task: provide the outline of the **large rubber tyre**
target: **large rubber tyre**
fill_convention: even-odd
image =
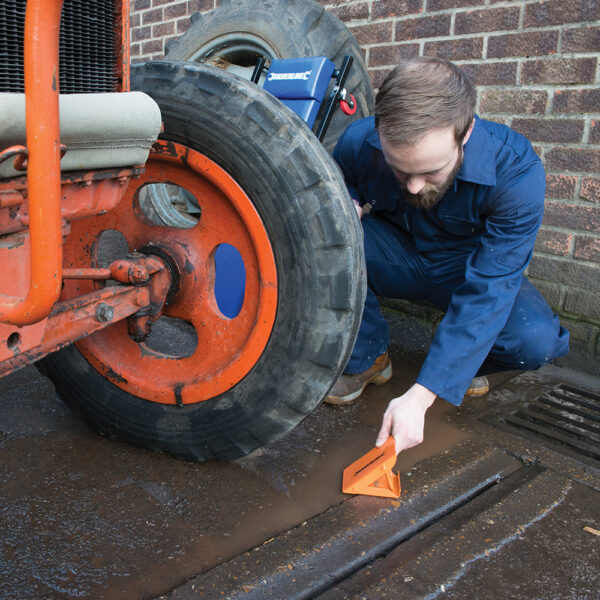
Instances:
[[[361,318],[365,287],[361,227],[334,162],[296,116],[264,91],[219,69],[192,63],[157,61],[133,68],[131,86],[152,96],[161,108],[164,126],[161,138],[200,152],[225,169],[245,191],[260,215],[275,255],[278,295],[273,328],[265,348],[251,371],[237,384],[216,397],[191,404],[164,404],[130,394],[119,386],[120,374],[111,374],[113,365],[105,364],[108,375],[99,373],[73,344],[44,360],[43,371],[54,383],[60,396],[70,405],[80,410],[99,432],[150,448],[159,448],[185,460],[232,459],[280,437],[296,426],[320,403],[344,367],[353,346]]]
[[[207,13],[194,15],[192,27],[180,38],[170,42],[167,47],[167,59],[203,62],[208,59],[225,59],[226,63],[234,65],[234,73],[240,74],[239,66],[245,67],[246,71],[240,75],[249,79],[253,66],[258,58],[293,58],[313,56],[326,56],[339,67],[344,56],[349,55],[355,59],[345,88],[355,96],[358,108],[353,116],[344,115],[339,109],[335,111],[323,143],[330,152],[344,130],[352,121],[371,115],[374,107],[374,96],[370,80],[360,47],[346,26],[336,17],[313,0],[223,0],[219,7]]]

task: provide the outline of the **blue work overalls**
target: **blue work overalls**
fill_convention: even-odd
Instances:
[[[373,116],[351,124],[340,139],[333,155],[341,169],[351,196],[362,204],[369,203],[372,211],[363,217],[364,244],[369,288],[357,341],[344,373],[350,374],[365,371],[388,346],[389,336],[387,324],[379,309],[376,297],[426,299],[446,313],[437,330],[416,382],[456,405],[460,403],[473,376],[511,369],[536,369],[551,360],[567,353],[569,335],[540,294],[523,275],[531,256],[543,213],[545,186],[544,168],[528,140],[508,127],[476,118],[474,129],[464,148],[464,160],[455,180],[438,204],[430,209],[417,208],[404,202],[401,187],[383,158]]]

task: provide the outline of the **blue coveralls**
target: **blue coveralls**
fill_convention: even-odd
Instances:
[[[368,283],[368,292],[358,337],[345,374],[364,372],[387,349],[389,338],[387,323],[381,313],[376,297],[426,299],[446,313],[438,328],[416,382],[453,404],[459,405],[473,377],[511,369],[535,369],[568,352],[569,335],[540,294],[523,275],[531,256],[544,208],[545,178],[543,166],[527,139],[505,126],[477,118],[470,138],[464,147],[464,160],[454,182],[436,206],[427,210],[404,203],[401,187],[384,159],[372,116],[349,125],[332,154],[342,170],[351,197],[372,206],[371,213],[362,218]]]

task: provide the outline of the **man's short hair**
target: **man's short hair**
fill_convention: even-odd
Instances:
[[[404,61],[397,66],[387,77],[382,84],[376,97],[375,116],[375,124],[377,129],[390,143],[399,145],[418,142],[428,130],[453,126],[457,143],[461,144],[474,118],[476,99],[475,87],[464,71],[449,61],[432,57],[419,57]]]

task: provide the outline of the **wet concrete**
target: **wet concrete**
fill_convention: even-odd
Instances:
[[[494,554],[493,560],[476,560],[474,555],[461,569],[458,576],[448,582],[446,599],[472,598],[472,590],[492,588],[496,597],[523,597],[541,600],[572,600],[599,597],[600,544],[597,537],[586,529],[591,523],[598,524],[600,520],[600,506],[597,493],[584,486],[574,484],[565,486],[564,494],[547,510],[539,513],[539,518],[534,519],[526,530],[517,530],[503,541],[503,545],[487,543],[488,554]]]
[[[286,439],[231,463],[189,464],[97,436],[55,396],[52,385],[31,367],[1,380],[2,410],[0,416],[1,508],[2,553],[0,561],[0,598],[139,598],[155,596],[212,567],[243,552],[347,499],[340,491],[342,469],[373,446],[384,408],[392,394],[400,394],[416,366],[397,361],[395,382],[372,390],[367,401],[345,408],[322,406]],[[403,454],[399,466],[402,471],[464,438],[465,434],[445,423],[445,413],[452,408],[441,401],[433,407],[422,446]]]
[[[535,467],[524,467],[493,489],[484,493],[441,519],[389,553],[320,596],[320,600],[406,598],[420,598],[469,599],[473,598],[572,599],[593,599],[598,597],[600,550],[596,539],[583,528],[599,520],[600,510],[596,494],[587,488]]]
[[[395,376],[390,384],[370,388],[360,401],[348,407],[320,406],[304,423],[283,440],[232,463],[189,464],[97,436],[55,396],[52,385],[31,367],[0,380],[0,598],[9,600],[27,598],[193,598],[245,597],[253,588],[257,598],[309,598],[322,593],[324,598],[434,597],[450,581],[456,598],[467,597],[472,583],[486,587],[497,560],[499,570],[514,579],[525,576],[528,562],[546,544],[545,561],[572,555],[568,576],[557,575],[549,590],[579,579],[579,598],[587,598],[599,575],[577,576],[577,565],[592,566],[598,557],[598,538],[580,532],[583,521],[599,530],[597,508],[598,470],[543,446],[515,437],[482,421],[480,417],[556,383],[556,373],[495,378],[496,389],[486,398],[465,402],[460,409],[438,400],[428,413],[424,443],[398,458],[404,494],[399,501],[346,496],[340,491],[342,469],[373,446],[386,403],[409,387],[418,370],[418,359],[394,354]],[[504,515],[504,527],[490,543],[479,518],[495,519],[491,513]],[[305,584],[298,590],[295,567],[306,562]],[[414,561],[430,565],[417,582]],[[315,547],[332,558],[324,563],[315,557]],[[337,560],[338,578],[326,576]],[[510,583],[501,589],[503,594],[488,597],[509,597]],[[511,484],[511,473],[522,473],[523,479]],[[511,563],[511,552],[516,552],[522,567]],[[531,539],[519,535],[519,526],[532,533]],[[479,557],[462,566],[464,555]],[[546,597],[532,584],[533,597]],[[570,509],[579,511],[576,522],[570,519]],[[552,550],[553,544],[564,544],[559,554]],[[252,587],[263,579],[268,588]]]
[[[443,453],[424,462],[426,469],[412,468],[410,477],[405,478],[403,494],[399,500],[359,496],[353,497],[263,545],[215,568],[174,591],[167,598],[174,600],[187,600],[199,598],[218,598],[220,593],[231,600],[266,600],[314,598],[357,572],[362,573],[372,563],[447,513],[452,512],[500,479],[520,468],[520,463],[506,454],[467,441],[455,447],[450,454]],[[448,461],[456,462],[457,468],[448,473]],[[472,461],[473,451],[477,452],[479,459]]]

